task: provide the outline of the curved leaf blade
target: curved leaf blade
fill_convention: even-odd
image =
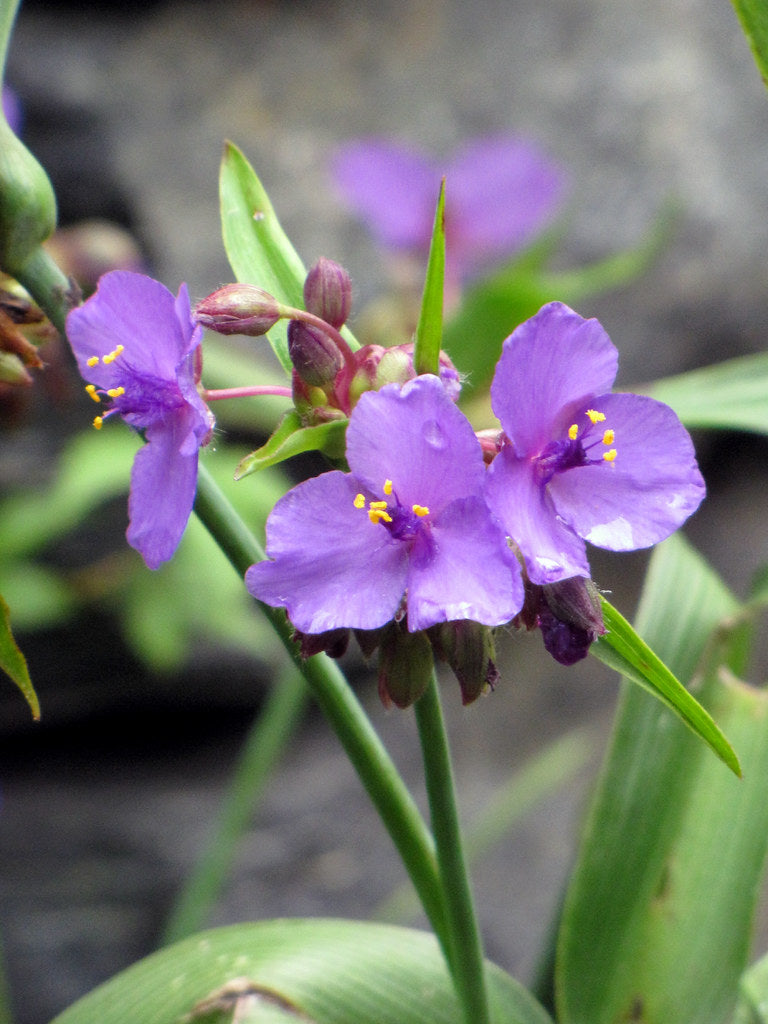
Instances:
[[[462,1014],[436,940],[427,933],[384,925],[324,919],[295,919],[236,925],[205,932],[158,952],[111,979],[58,1016],[53,1024],[180,1024],[204,1001],[221,995],[222,986],[248,983],[255,992],[268,991],[285,1006],[295,1007],[295,1021],[308,1019],[319,1024],[462,1024]],[[493,1024],[551,1024],[550,1018],[521,985],[493,964],[487,971]]]
[[[15,641],[11,630],[10,617],[10,611],[4,599],[0,595],[0,669],[6,673],[19,689],[29,705],[34,719],[39,721],[40,715],[40,705],[30,677],[25,658]]]
[[[605,598],[600,596],[604,621],[608,632],[592,645],[591,652],[599,659],[645,689],[660,700],[712,749],[717,756],[740,778],[741,772],[739,761],[731,745],[710,715],[643,640],[638,635],[629,623]]]

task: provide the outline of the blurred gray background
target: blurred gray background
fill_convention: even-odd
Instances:
[[[768,334],[768,100],[731,6],[718,0],[551,0],[409,0],[172,2],[133,4],[23,4],[11,50],[8,77],[26,104],[26,140],[55,177],[64,222],[104,215],[129,226],[149,255],[153,273],[174,290],[183,279],[198,298],[230,278],[219,235],[217,177],[223,139],[233,139],[251,160],[305,263],[326,254],[351,270],[357,309],[378,295],[384,275],[382,255],[333,195],[327,166],[337,142],[368,133],[388,134],[441,155],[471,137],[500,130],[531,135],[567,168],[574,184],[559,264],[568,267],[641,243],[666,201],[676,204],[675,233],[655,265],[631,286],[590,300],[579,312],[599,317],[620,350],[622,386],[763,348]],[[217,679],[215,654],[157,690],[101,621],[29,646],[32,672],[45,698],[43,726],[1,725],[0,930],[19,1024],[40,1024],[96,984],[153,948],[174,894],[206,837],[240,741],[259,704],[264,687],[247,658],[228,659],[226,680]],[[463,812],[470,821],[498,785],[548,741],[576,725],[587,729],[592,753],[570,784],[540,803],[474,871],[488,955],[527,981],[573,854],[581,809],[607,737],[618,686],[592,659],[569,671],[550,662],[536,636],[502,638],[502,681],[494,694],[463,711],[453,682],[444,686]],[[320,715],[311,712],[267,794],[213,923],[296,915],[367,917],[403,878],[388,840]],[[711,496],[686,531],[740,594],[756,566],[767,561],[765,442],[744,436],[696,438]],[[376,723],[421,800],[417,746],[412,714],[382,711],[370,678],[362,675],[358,688]],[[593,560],[594,577],[627,615],[633,610],[645,554]],[[94,709],[80,695],[103,688]]]

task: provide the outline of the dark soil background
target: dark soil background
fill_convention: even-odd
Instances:
[[[127,226],[140,243],[154,274],[174,290],[183,279],[197,297],[230,279],[218,229],[217,176],[223,138],[233,139],[252,160],[305,263],[327,254],[350,268],[358,309],[381,291],[382,256],[334,198],[327,169],[334,145],[347,138],[378,131],[441,153],[474,135],[505,130],[533,135],[570,170],[574,189],[561,260],[568,267],[641,242],[666,200],[678,211],[671,241],[652,269],[628,288],[589,300],[578,312],[599,317],[622,353],[621,386],[763,348],[768,334],[768,99],[730,5],[709,0],[571,0],[564,4],[534,0],[289,2],[162,0],[129,5],[26,2],[19,16],[7,75],[26,106],[25,137],[58,186],[62,224],[99,215]],[[171,679],[150,678],[122,643],[110,611],[23,641],[43,702],[44,722],[32,728],[7,686],[0,702],[0,930],[18,1024],[41,1024],[93,986],[153,949],[175,893],[206,838],[241,740],[264,698],[265,677],[257,659],[208,649],[202,637],[185,672]],[[568,786],[540,803],[474,871],[488,954],[525,981],[529,978],[575,847],[580,812],[605,744],[617,692],[616,679],[591,660],[569,671],[551,663],[534,637],[508,637],[502,640],[502,681],[495,693],[466,711],[449,679],[445,694],[463,811],[471,820],[497,786],[549,740],[578,724],[588,729],[594,755]],[[402,879],[401,868],[353,773],[319,715],[310,710],[244,842],[236,871],[211,923],[300,915],[368,916]],[[748,436],[696,438],[711,496],[686,531],[739,594],[756,567],[768,561],[766,442]],[[29,462],[53,464],[60,436],[81,421],[82,406],[51,408],[39,393],[2,433],[0,489],[19,483]],[[358,674],[360,696],[421,800],[417,746],[412,715],[382,711],[370,676]],[[633,610],[647,555],[595,556],[593,574],[627,615]]]

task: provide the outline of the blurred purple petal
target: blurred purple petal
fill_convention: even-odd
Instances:
[[[22,111],[21,104],[15,91],[9,86],[5,84],[2,87],[2,104],[3,114],[9,126],[15,135],[19,135],[22,127]]]

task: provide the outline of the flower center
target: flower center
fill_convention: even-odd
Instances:
[[[368,516],[371,522],[382,524],[396,540],[411,540],[424,529],[430,508],[415,503],[409,508],[401,504],[393,491],[392,481],[388,479],[384,482],[383,491],[388,498],[394,496],[394,501],[386,500],[370,500],[367,505]],[[359,509],[366,509],[366,497],[359,492],[354,499],[354,506]]]
[[[115,349],[101,357],[94,355],[87,360],[87,366],[94,367],[100,362],[108,366],[118,361],[114,369],[114,386],[107,389],[99,389],[93,384],[86,385],[85,390],[96,403],[101,403],[106,399],[111,399],[111,406],[93,419],[93,427],[101,430],[104,420],[115,413],[124,417],[131,425],[139,428],[148,426],[156,420],[163,417],[170,411],[183,405],[184,401],[177,384],[138,371],[123,357],[124,345],[117,345]]]
[[[571,424],[567,432],[567,437],[552,441],[547,445],[535,459],[536,471],[542,486],[546,485],[556,474],[574,468],[586,465],[610,464],[617,458],[617,449],[612,446],[615,440],[615,431],[597,426],[605,421],[605,414],[589,408],[585,414],[588,422],[581,433],[578,422]]]

